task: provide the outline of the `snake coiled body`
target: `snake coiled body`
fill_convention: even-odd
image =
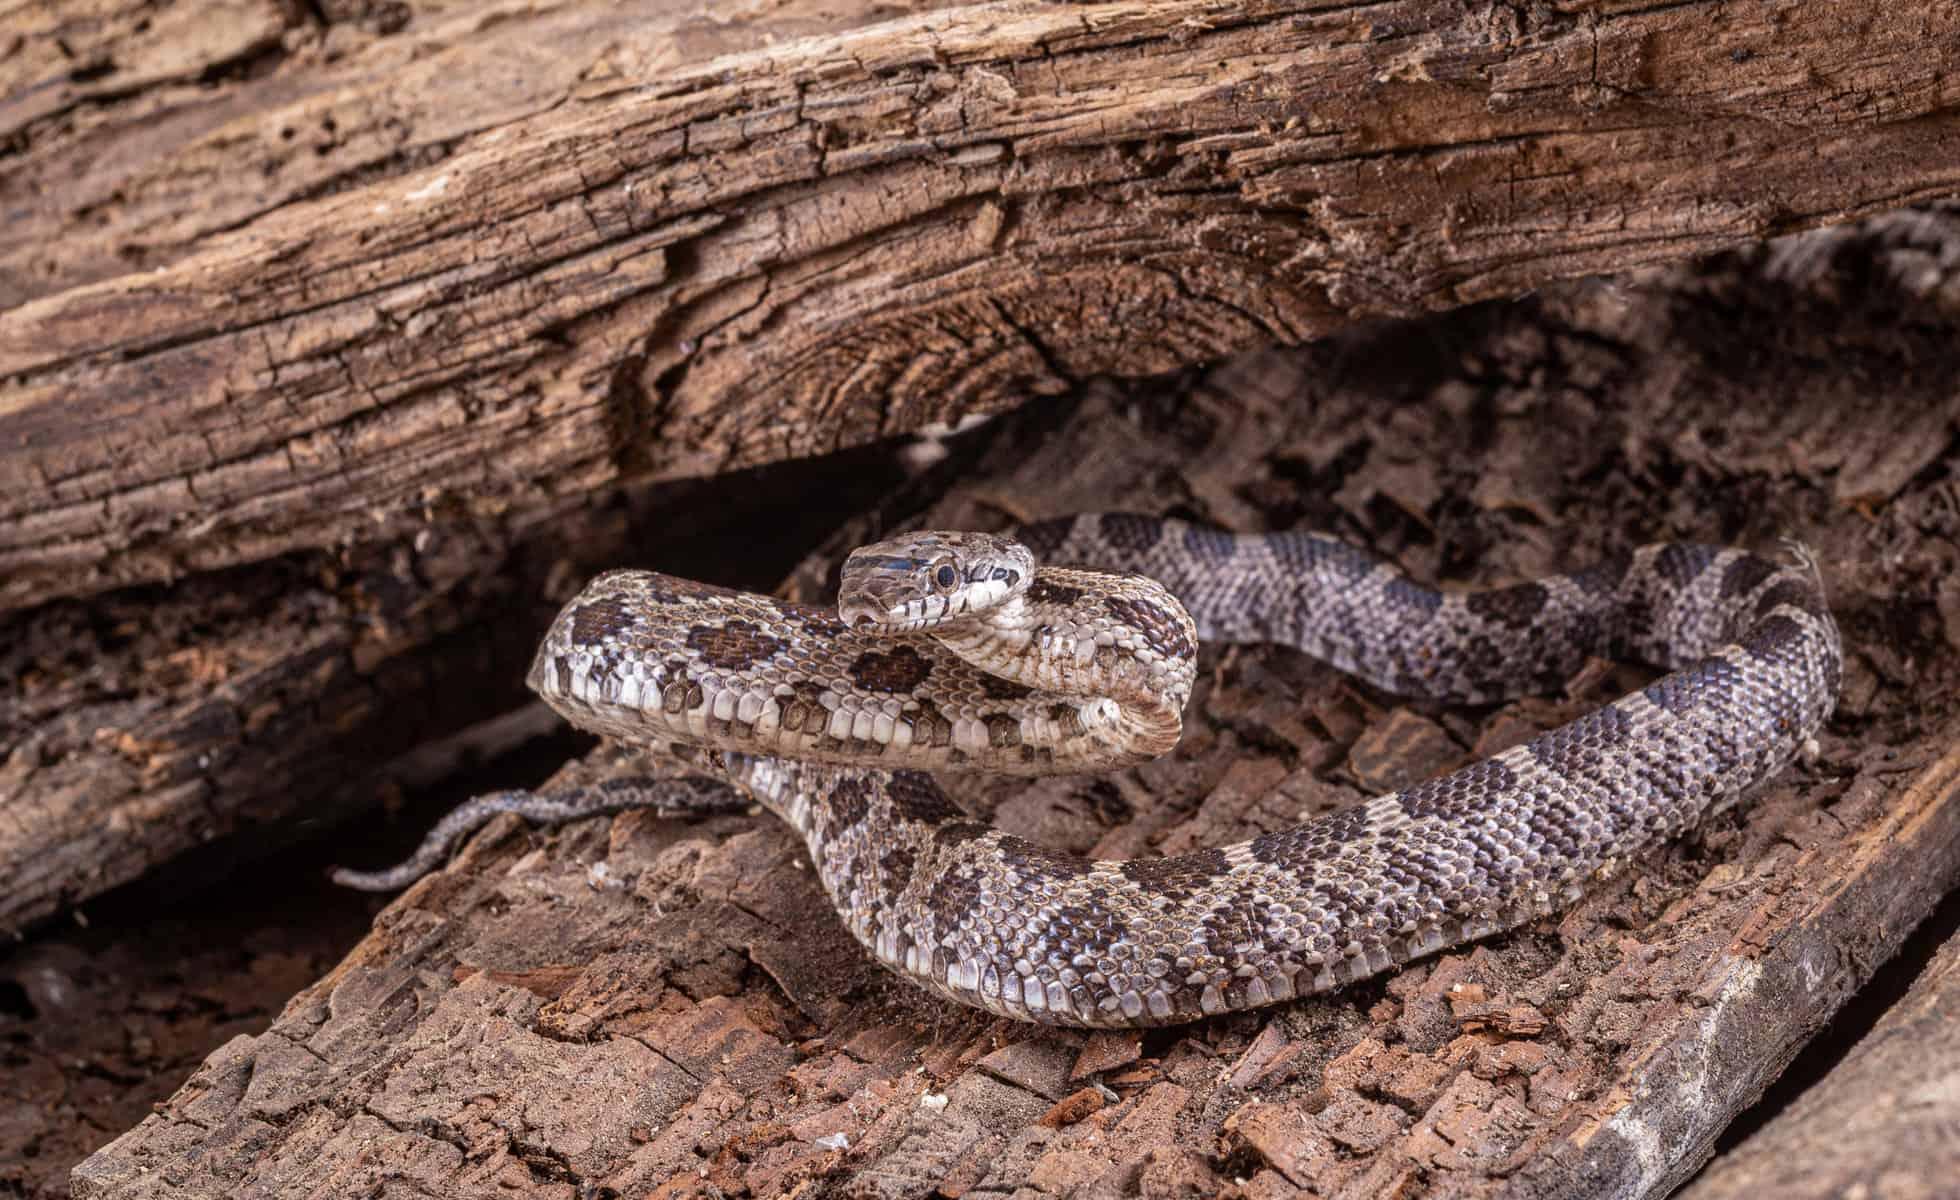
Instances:
[[[799,831],[844,922],[882,963],[955,999],[1019,1019],[1084,1027],[1171,1024],[1331,989],[1419,956],[1519,924],[1570,902],[1588,880],[1717,811],[1792,760],[1831,713],[1841,673],[1841,646],[1814,567],[1706,545],[1656,544],[1571,574],[1481,591],[1445,592],[1416,583],[1376,556],[1317,533],[1234,535],[1166,519],[1107,513],[1028,526],[1013,543],[980,535],[917,535],[859,552],[835,613],[636,571],[606,574],[566,606],[537,653],[530,684],[575,725],[634,742],[710,745],[728,776]],[[1173,745],[1201,639],[1290,643],[1395,694],[1481,703],[1563,683],[1591,656],[1644,660],[1671,672],[1647,687],[1524,744],[1419,786],[1231,846],[1167,858],[1101,862],[1053,852],[968,818],[941,793],[929,771],[976,768],[1030,774],[1097,769],[1142,760]]]

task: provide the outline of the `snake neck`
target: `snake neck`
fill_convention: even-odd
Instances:
[[[1197,646],[1196,627],[1180,601],[1162,585],[1147,577],[1065,568],[1042,568],[1026,592],[997,606],[980,619],[949,623],[930,632],[939,645],[990,676],[1039,692],[1074,698],[1084,726],[1106,731],[1115,743],[1169,749],[1179,738],[1182,714],[1194,683]]]
[[[1196,627],[1181,603],[1164,586],[1146,577],[1062,568],[1040,570],[1027,592],[988,612],[985,619],[950,624],[932,632],[938,643],[981,670],[1025,687],[1062,694],[1106,697],[1125,707],[1168,707],[1181,713],[1195,679]]]

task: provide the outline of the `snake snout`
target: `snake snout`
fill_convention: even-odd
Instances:
[[[840,600],[838,612],[839,619],[848,627],[859,628],[879,624],[881,615],[876,608],[869,604],[847,600]]]
[[[887,568],[851,570],[840,586],[837,604],[837,616],[847,626],[853,628],[898,628],[906,625],[917,616],[923,596],[912,575]]]

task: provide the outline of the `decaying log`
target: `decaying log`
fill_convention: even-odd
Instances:
[[[1905,996],[1883,1014],[1869,1032],[1828,1075],[1762,1129],[1720,1159],[1680,1195],[1681,1200],[1731,1200],[1767,1196],[1791,1198],[1865,1196],[1878,1200],[1934,1200],[1952,1191],[1960,1175],[1960,1029],[1960,935],[1942,944]]]
[[[1141,376],[1273,341],[1297,343],[1357,319],[1432,310],[1590,273],[1687,256],[1960,190],[1960,14],[1945,0],[1464,5],[1451,0],[951,4],[898,15],[870,0],[710,19],[680,5],[561,1],[484,11],[263,0],[126,10],[107,0],[9,9],[26,30],[0,52],[0,127],[10,139],[0,210],[0,607],[169,578],[291,551],[413,535],[432,507],[495,517],[623,479],[692,475],[838,447],[1063,389],[1097,372]]]
[[[918,519],[963,527],[1114,504],[1186,513],[1242,529],[1310,523],[1377,546],[1423,577],[1492,581],[1536,575],[1658,536],[1769,545],[1795,531],[1817,552],[1848,644],[1845,694],[1814,761],[1796,765],[1740,809],[1610,881],[1566,915],[1332,996],[1137,1037],[1042,1031],[956,1009],[880,972],[840,930],[790,834],[760,813],[668,822],[636,814],[544,832],[501,821],[384,912],[370,938],[257,1037],[232,1040],[151,1117],[77,1168],[77,1197],[345,1194],[535,1195],[996,1196],[1016,1189],[1147,1196],[1662,1196],[1702,1164],[1715,1137],[1960,878],[1960,729],[1946,716],[1960,690],[1960,628],[1938,590],[1955,569],[1952,375],[1960,297],[1943,291],[1941,224],[1928,218],[1845,254],[1826,239],[1755,256],[1756,271],[1670,272],[1235,361],[1193,381],[1096,388],[1052,436],[1015,413],[969,479]],[[1014,831],[1067,850],[1121,858],[1225,843],[1496,750],[1647,678],[1628,668],[1588,670],[1564,694],[1475,713],[1392,701],[1284,649],[1208,649],[1184,742],[1167,759],[1101,779],[948,778],[962,800]],[[1893,407],[1884,423],[1842,415],[1841,396],[1883,372]],[[840,548],[880,530],[889,513],[841,532],[792,587],[811,596]],[[1818,293],[1786,280],[1792,262],[1829,281]],[[570,775],[621,769],[603,752]]]

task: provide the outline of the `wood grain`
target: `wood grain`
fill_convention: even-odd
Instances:
[[[1144,376],[1268,343],[1299,343],[1354,322],[1518,294],[1559,279],[1685,257],[1960,190],[1960,13],[1937,0],[1789,5],[1771,0],[1468,7],[1449,0],[946,5],[897,11],[865,5],[621,6],[565,0],[505,11],[383,5],[286,6],[263,0],[149,11],[78,0],[47,12],[29,4],[1,74],[0,126],[12,138],[0,280],[0,605],[15,606],[317,548],[406,536],[434,509],[494,518],[628,479],[693,475],[835,448],[1064,390],[1097,373]]]

